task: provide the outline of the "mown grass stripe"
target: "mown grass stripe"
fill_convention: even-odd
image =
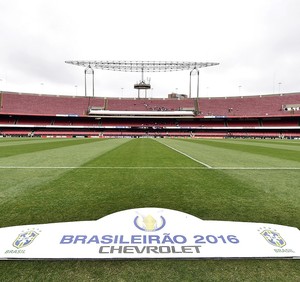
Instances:
[[[248,145],[249,149],[246,145],[242,147],[246,150],[239,150],[235,144],[227,144],[227,140],[218,141],[212,140],[177,139],[165,139],[160,141],[161,143],[165,143],[187,154],[208,164],[213,167],[299,167],[300,165],[299,161],[300,157],[299,152],[287,150],[286,152],[291,158],[282,157],[282,154],[278,153],[278,149],[269,149],[269,155],[261,154],[256,149],[260,151],[265,148]],[[293,156],[290,156],[291,152]]]
[[[131,169],[129,170],[136,169],[166,169],[164,170],[173,169],[183,170],[196,169],[207,169],[206,167],[170,167],[146,166],[142,167],[136,166],[132,167],[124,166],[119,167],[117,166],[0,166],[0,169]],[[208,169],[216,170],[300,170],[300,167],[211,167]]]
[[[211,168],[209,169],[213,168],[209,165],[201,161],[196,159],[189,155],[171,146],[164,143],[160,143],[171,149],[183,155],[196,162],[206,167],[207,168]]]
[[[300,167],[214,167],[211,169],[218,170],[300,170]]]
[[[45,151],[67,147],[79,145],[89,144],[97,142],[102,142],[105,140],[103,139],[94,139],[84,140],[86,139],[75,140],[71,139],[73,140],[67,140],[53,141],[49,142],[47,139],[44,143],[44,140],[41,140],[41,142],[28,143],[24,144],[12,145],[1,146],[0,154],[0,158],[8,157],[13,156],[24,154],[40,152]]]
[[[181,155],[174,151],[169,149],[161,144],[160,144],[152,139],[131,139],[130,141],[122,145],[109,152],[98,157],[98,156],[83,165],[83,166],[88,167],[156,167],[192,167],[196,165],[194,161]]]
[[[62,166],[54,167],[38,167],[32,166],[28,167],[22,166],[15,166],[17,167],[11,166],[0,166],[0,169],[180,169],[178,170],[187,169],[185,170],[192,169],[207,169],[203,167],[157,167],[159,166],[152,167],[148,166],[140,167],[132,167],[124,166],[120,167],[114,166],[104,166],[100,167],[96,166],[87,166],[71,167],[65,166],[67,167],[60,167]]]
[[[37,138],[23,139],[19,139],[21,138],[15,139],[16,138],[9,139],[5,141],[1,140],[0,141],[0,147],[7,146],[16,146],[22,145],[22,146],[26,145],[42,143],[44,144],[46,143],[65,142],[76,141],[76,139],[51,139],[52,138],[46,139]],[[77,139],[78,140],[84,140],[82,139]]]
[[[300,158],[300,152],[297,147],[293,148],[285,148],[283,145],[282,148],[272,147],[272,145],[268,146],[267,144],[263,145],[263,144],[254,143],[252,144],[247,141],[247,143],[234,143],[230,140],[199,140],[185,139],[182,141],[193,142],[197,143],[202,144],[221,149],[232,150],[243,153],[248,153],[254,155],[260,155],[264,157],[270,157],[280,159],[280,160],[295,161],[299,162]]]
[[[101,139],[104,141],[94,142],[89,142],[89,140],[86,140],[87,142],[80,143],[76,142],[69,146],[66,146],[54,148],[50,142],[48,150],[46,145],[43,150],[31,151],[27,151],[27,146],[23,146],[25,147],[19,153],[12,150],[12,155],[0,158],[0,166],[4,166],[6,167],[10,166],[15,167],[54,167],[52,166],[61,167],[77,167],[83,165],[91,160],[112,150],[128,141],[124,139]]]
[[[299,186],[300,181],[299,161],[286,161],[279,156],[269,157],[254,153],[245,153],[231,149],[218,148],[214,146],[168,139],[154,140],[144,140],[136,138],[131,140],[109,140],[104,142],[60,148],[2,158],[0,166],[20,167],[20,169],[0,169],[0,226],[93,220],[124,209],[153,206],[174,209],[188,213],[203,219],[254,222],[265,222],[300,227],[299,206],[300,193]],[[0,263],[0,281],[49,281],[94,280],[108,281],[117,280],[131,281],[133,276],[136,281],[160,281],[163,276],[166,281],[194,281],[196,276],[206,281],[249,281],[252,277],[264,281],[299,281],[300,264],[290,260],[212,260],[184,261],[177,260],[143,261],[125,261],[13,261]],[[210,169],[158,143],[165,143],[193,157],[212,165]],[[34,167],[30,170],[21,167]],[[41,170],[35,167],[45,167]],[[18,234],[10,240],[15,240]],[[203,230],[198,233],[203,235]]]

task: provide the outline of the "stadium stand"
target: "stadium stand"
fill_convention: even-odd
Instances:
[[[43,95],[29,94],[11,93],[7,92],[2,94],[1,109],[1,113],[31,114],[48,115],[66,114],[83,115],[87,113],[88,108],[93,106],[100,107],[104,107],[104,98],[77,97],[63,96]]]
[[[287,118],[283,120],[280,118],[272,118],[268,119],[263,119],[262,122],[262,126],[267,126],[265,127],[274,126],[276,127],[281,126],[299,126],[299,119],[295,119],[291,118],[292,119],[287,119]]]
[[[254,119],[228,119],[227,122],[227,126],[230,127],[258,127],[259,125],[259,121]]]
[[[151,137],[238,138],[300,138],[300,93],[273,95],[236,97],[185,99],[172,98],[168,99],[155,99],[80,97],[51,95],[28,94],[9,92],[1,92],[0,97],[0,136],[26,136],[57,137]]]
[[[201,115],[216,116],[254,116],[261,117],[271,115],[289,115],[292,113],[289,111],[285,111],[283,107],[287,104],[300,104],[300,97],[299,93],[296,94],[268,95],[236,97],[222,98],[202,98],[198,100],[198,105]]]
[[[114,111],[119,110],[121,111],[125,109],[129,111],[170,111],[187,110],[185,109],[191,110],[195,110],[194,101],[191,99],[123,99],[107,98],[107,104],[105,109]]]

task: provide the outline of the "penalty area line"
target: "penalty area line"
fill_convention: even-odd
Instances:
[[[162,143],[161,142],[157,141],[158,142],[161,144],[162,144],[171,149],[183,155],[196,162],[206,167],[207,168],[212,169],[213,167],[203,162],[198,160],[187,154],[173,147],[166,144]]]
[[[214,167],[211,169],[218,170],[300,170],[300,167]]]

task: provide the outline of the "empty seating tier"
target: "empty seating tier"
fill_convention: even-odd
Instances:
[[[288,105],[300,105],[300,93],[279,95],[274,95],[243,97],[186,99],[157,99],[115,98],[83,97],[25,94],[10,92],[1,92],[0,97],[0,136],[65,136],[72,137],[76,136],[95,137],[138,137],[142,136],[181,137],[212,137],[216,138],[237,137],[277,137],[283,136],[300,137],[300,112],[296,106],[293,110],[286,110]],[[97,109],[110,113],[107,115],[89,114],[91,109]],[[186,111],[191,112],[189,116],[182,115]],[[137,112],[134,114],[128,114],[128,112]],[[114,111],[120,114],[113,115]]]

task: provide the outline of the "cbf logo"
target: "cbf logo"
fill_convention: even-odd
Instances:
[[[278,232],[267,229],[264,229],[260,234],[272,245],[276,247],[280,247],[281,248],[285,246],[286,244],[285,240],[284,240]]]
[[[163,216],[153,215],[149,214],[145,216],[140,214],[141,215],[136,216],[134,220],[134,225],[139,229],[143,231],[150,232],[154,231],[158,231],[162,229],[165,226],[166,222],[165,218]]]
[[[31,244],[36,238],[39,234],[37,231],[33,230],[29,230],[24,232],[23,232],[19,234],[15,241],[13,242],[13,246],[18,249],[25,247]]]

